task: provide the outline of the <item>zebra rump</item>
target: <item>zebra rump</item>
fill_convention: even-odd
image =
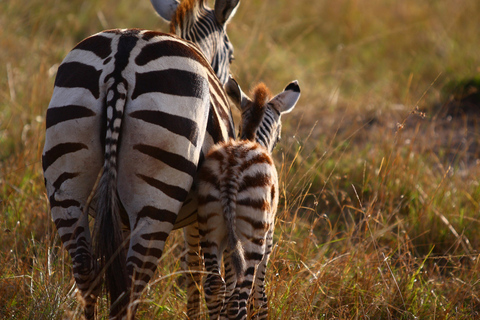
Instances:
[[[236,209],[237,197],[241,181],[241,172],[239,172],[241,163],[235,161],[238,155],[229,153],[230,150],[222,147],[227,143],[219,143],[211,149],[206,158],[219,161],[228,161],[229,165],[225,167],[226,171],[222,175],[226,178],[218,180],[218,189],[220,192],[220,201],[223,215],[228,236],[227,241],[227,247],[229,251],[232,264],[237,276],[237,281],[242,282],[246,266],[243,248],[236,232]],[[207,168],[200,170],[199,177],[199,181],[208,181],[210,172],[208,169],[209,163],[207,162],[203,165]],[[233,149],[234,152],[238,150]]]

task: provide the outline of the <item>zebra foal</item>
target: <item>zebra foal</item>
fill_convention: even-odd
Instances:
[[[198,219],[201,245],[208,274],[204,282],[205,297],[209,311],[210,319],[224,318],[235,319],[247,319],[247,302],[249,298],[253,299],[255,308],[259,308],[256,317],[263,319],[268,316],[267,301],[264,286],[266,267],[272,248],[274,221],[278,200],[278,177],[271,153],[280,136],[281,122],[281,115],[291,111],[300,97],[300,89],[296,81],[289,84],[283,92],[272,98],[264,84],[259,84],[253,91],[253,102],[245,95],[235,81],[231,79],[226,86],[227,93],[242,112],[239,136],[240,140],[231,140],[217,144],[210,150],[199,172],[198,189]],[[225,272],[226,284],[221,275],[221,266],[222,256],[225,249]]]
[[[111,303],[110,318],[134,318],[137,300],[153,275],[163,251],[165,242],[172,228],[186,226],[177,222],[177,216],[190,217],[195,211],[190,207],[182,208],[188,197],[195,198],[192,188],[200,161],[213,144],[234,136],[233,120],[223,87],[233,55],[233,49],[224,30],[227,22],[233,15],[240,1],[216,0],[214,11],[209,9],[203,0],[187,0],[180,3],[174,0],[151,0],[161,17],[171,21],[171,29],[178,35],[197,42],[198,46],[175,35],[140,29],[119,29],[103,31],[80,42],[66,57],[58,69],[53,94],[46,115],[46,135],[42,158],[45,182],[53,219],[61,239],[72,260],[73,274],[78,288],[85,302],[84,312],[87,319],[94,319],[96,302],[104,276]],[[95,217],[95,228],[90,232],[88,214]]]

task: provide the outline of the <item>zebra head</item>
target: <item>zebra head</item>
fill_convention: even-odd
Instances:
[[[296,104],[300,96],[300,88],[297,80],[291,82],[284,90],[273,98],[265,84],[261,83],[256,86],[252,91],[253,101],[243,92],[238,84],[231,76],[224,88],[236,106],[242,113],[239,131],[239,139],[254,140],[263,146],[271,153],[276,144],[280,140],[281,126],[281,115],[291,112]]]
[[[200,48],[206,57],[222,84],[225,84],[228,80],[229,68],[234,58],[233,53],[233,47],[230,42],[226,32],[226,26],[228,22],[234,15],[238,7],[240,0],[216,0],[213,11],[205,4],[206,0],[185,0],[181,2],[177,0],[150,0],[158,14],[167,21],[170,21],[170,32],[182,38],[196,43]]]

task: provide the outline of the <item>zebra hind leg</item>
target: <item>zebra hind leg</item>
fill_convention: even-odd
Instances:
[[[200,271],[203,269],[203,262],[200,255],[199,234],[198,223],[189,225],[184,228],[185,245],[187,249],[183,269],[187,271],[186,276],[187,300],[187,315],[189,320],[200,319],[201,314],[200,305],[200,290],[202,278]]]
[[[226,286],[225,303],[222,309],[221,313],[222,319],[228,319],[227,310],[234,314],[238,314],[238,295],[239,293],[238,288],[236,291],[236,286],[237,280],[236,276],[235,271],[232,264],[228,250],[226,248],[224,258],[224,275]]]
[[[218,319],[224,304],[226,286],[220,271],[219,261],[221,261],[221,254],[219,257],[216,246],[208,246],[202,245],[202,249],[204,253],[205,267],[208,274],[207,274],[204,285],[205,298],[209,313],[210,320]]]
[[[97,271],[95,261],[92,257],[91,253],[86,251],[85,248],[80,246],[76,248],[77,253],[72,256],[74,278],[83,300],[84,308],[84,314],[86,319],[95,319],[95,311],[97,299],[100,292],[102,283]]]
[[[57,207],[53,207],[52,212],[53,218],[59,234],[65,248],[71,257],[73,273],[77,287],[80,292],[84,309],[84,314],[86,319],[94,319],[96,302],[101,288],[101,278],[97,277],[98,273],[96,261],[93,256],[93,252],[91,244],[90,232],[88,226],[88,218],[79,207],[71,208],[68,218],[58,212]]]
[[[266,244],[265,253],[262,260],[257,268],[254,285],[253,292],[251,295],[251,300],[253,300],[253,307],[256,309],[254,315],[253,312],[252,303],[249,303],[249,315],[252,315],[252,319],[257,319],[262,320],[268,318],[268,301],[267,296],[265,290],[265,279],[268,261],[272,250],[273,244],[273,229],[270,229],[267,234],[266,239]]]
[[[218,273],[211,273],[207,275],[204,286],[205,294],[205,298],[209,311],[210,319],[218,319],[221,311],[223,307],[225,295],[225,283],[220,274]]]
[[[264,258],[263,250],[258,250],[257,246],[252,244],[244,242],[244,246],[246,254],[246,261],[247,267],[245,271],[244,278],[243,282],[237,283],[236,290],[238,290],[238,313],[235,315],[232,309],[228,311],[229,319],[247,319],[247,305],[249,300],[252,293],[254,282],[256,279],[258,272],[257,270],[259,265]]]

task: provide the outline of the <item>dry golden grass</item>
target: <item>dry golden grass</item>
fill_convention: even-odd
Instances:
[[[299,79],[302,96],[296,109],[284,119],[283,139],[275,153],[282,184],[282,194],[275,234],[276,242],[267,277],[267,289],[270,296],[271,319],[474,319],[480,316],[479,248],[480,244],[480,142],[478,114],[448,117],[441,106],[449,96],[442,89],[447,82],[479,77],[480,61],[478,51],[480,2],[468,0],[450,1],[315,1],[299,0],[294,2],[265,0],[261,1],[243,1],[228,30],[237,57],[231,70],[243,88],[263,80],[276,93],[292,79]],[[56,319],[80,317],[80,305],[77,300],[68,256],[63,250],[50,218],[43,182],[40,159],[44,136],[44,116],[52,91],[56,67],[76,42],[103,29],[117,27],[134,27],[167,30],[166,24],[153,14],[149,1],[45,1],[33,0],[28,2],[0,1],[0,255],[0,319]],[[140,308],[139,317],[175,319],[184,317],[186,299],[179,275],[182,250],[182,232],[175,232],[170,239],[156,279],[151,285]],[[106,300],[101,298],[99,315],[106,316]]]

